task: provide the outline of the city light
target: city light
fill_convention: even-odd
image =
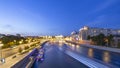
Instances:
[[[0,0],[0,68],[120,68],[120,1],[118,0],[51,0]]]

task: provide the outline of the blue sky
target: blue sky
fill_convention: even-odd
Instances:
[[[13,33],[11,34],[18,33],[32,35],[59,35],[57,34],[69,35],[72,31],[76,30],[76,31],[78,30],[85,25],[93,27],[112,28],[120,28],[120,1],[118,0],[0,0],[0,33]]]

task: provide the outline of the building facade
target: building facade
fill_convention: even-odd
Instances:
[[[120,35],[114,35],[113,40],[114,38],[114,47],[119,47],[120,49]]]
[[[79,39],[79,33],[75,31],[74,30],[71,34],[71,41],[78,41]]]
[[[110,29],[100,28],[96,28],[85,26],[79,30],[79,36],[80,40],[87,40],[87,37],[90,36],[96,36],[102,33],[103,34],[106,36],[111,35],[109,34],[116,35],[120,35],[120,30],[118,29]]]

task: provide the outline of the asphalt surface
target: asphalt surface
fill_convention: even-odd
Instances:
[[[54,45],[48,45],[44,47],[46,48],[45,51],[46,49],[45,54],[44,61],[42,62],[37,62],[37,61],[34,63],[32,68],[88,68],[88,67],[76,60],[68,55],[64,53],[64,51],[59,50],[59,49],[58,45],[52,44]]]

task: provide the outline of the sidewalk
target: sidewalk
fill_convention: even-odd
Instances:
[[[33,50],[30,50],[30,51],[26,53],[21,55],[17,53],[17,54],[12,55],[6,58],[5,59],[5,63],[2,63],[0,60],[0,68],[9,68],[14,65],[25,57]],[[23,44],[25,45],[29,45],[37,42],[33,42],[28,44]],[[14,56],[16,55],[16,57],[14,59],[13,56]]]
[[[18,53],[16,54],[11,56],[5,59],[5,63],[1,63],[0,61],[0,68],[9,68],[21,60],[27,55],[29,54],[27,53],[26,53],[22,55],[19,55]],[[13,56],[14,56],[16,55],[16,57],[14,59]]]
[[[104,50],[114,52],[120,53],[120,49],[116,48],[105,47],[101,46],[93,45],[81,44],[83,46],[94,48]]]

